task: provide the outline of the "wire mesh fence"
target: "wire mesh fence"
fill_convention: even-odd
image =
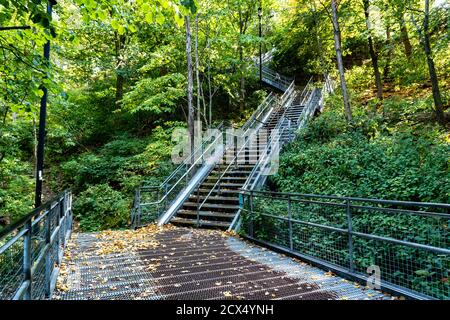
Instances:
[[[0,300],[40,299],[49,298],[55,286],[63,251],[71,232],[72,226],[71,195],[70,191],[65,191],[53,200],[37,209],[17,222],[0,231]]]
[[[382,286],[403,292],[412,297],[423,298],[450,299],[449,273],[450,267],[450,236],[448,228],[450,217],[450,205],[350,198],[265,192],[261,191],[243,191],[241,201],[243,220],[242,231],[249,237],[284,249],[289,252],[296,253],[328,266],[331,265],[359,279],[370,279],[375,269],[379,271],[379,276]]]

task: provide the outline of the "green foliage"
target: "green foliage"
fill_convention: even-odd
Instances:
[[[353,129],[348,130],[340,113],[335,111],[327,111],[300,133],[296,141],[289,146],[281,157],[279,173],[271,180],[282,191],[375,198],[448,203],[450,184],[448,162],[449,145],[442,141],[443,132],[437,127],[427,126],[413,130],[409,127],[391,127],[385,122],[363,116],[355,119],[356,124]]]
[[[144,79],[137,82],[133,90],[127,93],[123,99],[124,109],[132,113],[140,112],[150,116],[157,117],[166,114],[174,112],[177,107],[180,103],[181,98],[185,96],[185,75],[175,73],[153,79]]]
[[[87,190],[78,195],[77,199],[74,204],[73,210],[74,216],[79,222],[80,229],[85,232],[112,229],[123,228],[128,226],[129,213],[130,207],[130,198],[125,196],[120,192],[113,190],[108,184],[99,184],[88,188]]]
[[[164,164],[169,161],[172,148],[171,135],[173,128],[180,125],[175,123],[164,128],[160,127],[156,129],[152,135],[145,139],[134,138],[126,135],[121,136],[100,148],[97,153],[87,152],[72,159],[62,164],[61,168],[67,185],[73,188],[75,192],[79,192],[93,185],[106,183],[118,190],[122,190],[126,194],[131,195],[133,190],[139,185],[140,181],[153,176],[160,177],[164,177],[172,167]]]

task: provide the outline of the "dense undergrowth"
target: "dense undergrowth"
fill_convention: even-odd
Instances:
[[[281,191],[374,198],[448,203],[449,199],[450,181],[448,164],[449,146],[446,130],[432,122],[411,119],[420,105],[427,105],[421,100],[413,102],[391,98],[384,102],[385,112],[391,116],[387,118],[369,113],[361,113],[355,117],[355,124],[351,127],[347,126],[341,111],[341,105],[338,98],[334,97],[329,101],[326,111],[299,133],[297,139],[285,149],[281,157],[279,172],[270,181],[271,187]]]

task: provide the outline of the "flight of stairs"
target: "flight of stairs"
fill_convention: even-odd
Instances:
[[[193,192],[170,222],[176,225],[188,225],[213,228],[228,228],[232,222],[239,209],[239,190],[243,187],[259,158],[259,156],[266,149],[268,139],[273,128],[277,123],[276,119],[278,115],[274,114],[263,128],[268,130],[260,130],[257,134],[259,138],[252,143],[239,154],[240,146],[236,150],[232,147],[227,150],[222,159],[222,163],[217,164],[205,180],[194,193]],[[205,200],[209,193],[210,195],[202,207],[197,217],[197,209]],[[216,185],[218,178],[225,172],[220,180],[220,184]],[[237,151],[237,164],[234,160]]]
[[[237,151],[239,154],[240,146],[236,149],[232,147],[227,150],[222,159],[222,164],[217,164],[200,186],[189,197],[171,220],[170,222],[175,225],[227,229],[231,224],[239,209],[239,192],[246,182],[259,158],[259,157],[267,147],[267,143],[272,132],[276,127],[283,115],[292,121],[293,128],[297,127],[299,120],[304,108],[300,103],[302,99],[300,92],[287,109],[279,108],[275,110],[267,121],[258,132],[259,139],[252,143],[242,152],[237,157],[237,164],[233,163],[229,168],[229,163],[233,161]],[[220,188],[216,184],[218,179],[226,169],[225,175],[220,180]],[[291,133],[280,138],[286,141],[292,138]],[[205,203],[201,206],[205,199],[207,199]]]

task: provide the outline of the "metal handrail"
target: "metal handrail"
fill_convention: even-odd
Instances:
[[[205,203],[207,202],[221,180],[229,170],[231,166],[237,159],[243,150],[251,140],[252,137],[259,132],[259,129],[254,132],[253,134],[249,134],[251,127],[255,122],[260,122],[262,125],[262,121],[258,121],[258,117],[254,117],[252,116],[247,123],[249,123],[243,126],[244,129],[246,126],[246,131],[240,135],[236,135],[232,133],[227,133],[238,138],[247,138],[247,141],[245,143],[237,153],[228,166],[223,172],[216,183],[211,189],[201,204],[197,206],[197,223],[199,223],[199,213]],[[267,105],[259,112],[259,116],[265,114],[263,118],[267,117],[267,113],[262,112],[270,106],[270,103],[274,101],[274,97],[270,94],[268,98],[270,97],[270,99],[265,99],[265,103],[267,100]],[[199,185],[203,183],[206,178],[205,176]],[[227,147],[224,152],[225,153],[229,151]],[[293,81],[292,85],[295,83]]]
[[[416,202],[308,194],[262,191],[247,188],[240,191],[240,210],[248,214],[245,220],[247,227],[243,230],[249,238],[297,256],[333,271],[341,273],[362,282],[366,282],[371,278],[365,272],[370,263],[375,265],[381,263],[378,267],[381,271],[379,278],[381,288],[396,292],[407,297],[418,299],[450,299],[450,291],[441,278],[447,277],[450,254],[450,242],[447,227],[450,222],[450,204],[442,203]],[[413,215],[417,224],[428,224],[434,233],[424,233],[418,229],[410,229],[408,223]],[[264,237],[257,220],[253,219],[256,213],[265,220],[261,228],[275,228],[270,237]],[[373,220],[367,221],[367,217],[384,220],[384,215],[389,215],[389,223],[380,228],[373,224]],[[277,237],[277,231],[288,234],[289,238],[280,242],[271,240]],[[287,204],[282,211],[274,210],[269,204],[277,200],[278,208],[283,201]],[[322,243],[318,243],[302,245],[302,243],[325,236],[329,238]],[[374,253],[388,255],[389,259],[377,262]],[[278,224],[285,225],[287,229],[276,229]],[[422,276],[419,272],[431,272],[429,276]],[[295,232],[302,232],[302,237],[295,237]],[[363,244],[366,250],[354,249],[357,244],[360,249]],[[255,206],[261,198],[261,203]],[[263,205],[268,204],[267,210]]]
[[[189,173],[193,171],[199,163],[198,159],[203,159],[204,156],[217,142],[219,138],[218,136],[202,153],[198,158],[174,184],[169,186],[168,182],[185,168],[184,164],[178,168],[176,174],[172,173],[170,179],[166,179],[166,182],[158,186],[141,187],[136,193],[136,197],[138,192],[148,190],[159,190],[163,187],[165,191],[160,198],[157,194],[158,200],[156,201],[141,204],[143,197],[139,196],[137,205],[133,205],[131,215],[132,227],[136,228],[141,225],[142,207],[158,206],[158,211],[161,204],[165,203],[166,207],[168,204],[168,198],[184,179],[187,180]],[[269,94],[260,105],[254,113],[244,125],[242,128],[246,129],[242,136],[246,135],[254,123],[256,119],[267,113],[272,112],[268,109],[275,99],[273,95]],[[200,184],[196,183],[196,187]]]
[[[146,186],[145,183],[149,181],[143,181],[142,183],[144,188],[151,189],[162,188],[169,183],[169,181],[191,161],[192,158],[189,154],[178,167],[159,185],[154,185]],[[195,149],[193,154],[195,160],[195,155],[201,151],[203,152],[198,156],[201,157],[205,154],[204,153],[203,151],[209,140],[213,135],[212,133],[208,138],[203,141],[202,144]],[[221,122],[214,130],[219,130],[223,129],[224,123],[225,122]]]
[[[255,119],[258,119],[258,115],[259,116],[264,113],[267,108],[273,100],[274,99],[274,95],[271,93],[270,92],[263,101],[258,107],[257,109],[246,122],[241,128],[241,130],[247,130],[248,127],[252,125]]]
[[[274,97],[271,92],[263,101],[255,112],[243,126],[242,128],[246,128],[246,131],[238,137],[245,137],[250,129],[250,127],[257,119],[256,113],[258,113],[260,117],[273,100]],[[183,180],[191,169],[197,165],[198,159],[196,160],[186,172],[172,187],[160,200],[152,203],[148,203],[140,204],[142,206],[146,206],[150,205],[161,204],[166,198],[169,193],[177,186],[179,182]],[[204,154],[206,154],[210,147],[216,143],[219,138],[220,137],[216,137],[216,138],[202,154],[199,158],[200,160]]]
[[[273,130],[270,136],[266,147],[258,161],[252,170],[243,187],[244,189],[248,187],[253,179],[253,183],[250,189],[253,190],[255,186],[255,184],[258,180],[260,175],[262,174],[262,169],[255,179],[255,175],[259,168],[260,169],[266,166],[267,162],[272,158],[272,151],[274,150],[274,146],[278,143],[285,133],[286,130],[291,131],[291,120],[283,115],[282,120],[281,118],[276,127]],[[281,132],[279,131],[282,127]]]
[[[147,206],[151,205],[160,204],[167,198],[168,194],[170,194],[180,182],[184,180],[188,175],[196,166],[202,159],[200,156],[192,165],[183,175],[172,187],[161,199],[155,202],[149,203],[144,203],[139,205],[142,206]],[[205,150],[203,154],[205,154],[210,150],[212,146],[215,146],[215,143],[220,139],[222,139],[222,135],[218,137],[217,136],[213,143],[210,144]]]
[[[71,234],[72,226],[72,196],[70,191],[65,191],[46,204],[34,210],[29,214],[15,223],[0,231],[0,299],[27,300],[49,298],[54,290],[64,249]]]
[[[266,166],[268,161],[272,158],[273,145],[278,142],[282,138],[286,131],[286,130],[291,131],[291,123],[287,126],[285,121],[290,120],[285,115],[285,114],[289,107],[288,107],[278,122],[277,126],[275,127],[270,136],[266,148],[263,152],[263,156],[259,159],[256,165],[255,165],[245,183],[243,188],[247,188],[253,179],[253,183],[250,189],[253,190],[258,180],[260,175],[262,174],[262,169],[257,176],[255,177],[256,172],[260,169]],[[313,91],[315,90],[311,89],[312,85],[312,76],[300,95],[304,98],[303,99],[301,105],[304,105],[305,101],[311,102]],[[308,111],[304,110],[299,118],[302,118],[304,113]],[[298,122],[301,123],[301,121]]]

